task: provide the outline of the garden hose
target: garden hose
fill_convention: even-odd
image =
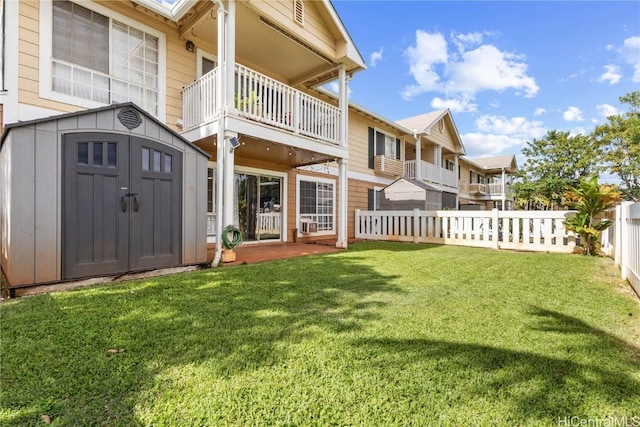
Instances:
[[[242,235],[237,227],[233,225],[229,225],[224,228],[222,234],[222,240],[225,247],[229,249],[233,249],[239,246],[242,242]],[[231,234],[233,238],[229,239],[229,234]]]

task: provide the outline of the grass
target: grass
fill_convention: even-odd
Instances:
[[[610,260],[589,257],[391,243],[361,243],[341,253],[196,272],[9,301],[2,304],[0,425],[44,425],[41,415],[49,415],[52,425],[169,425],[555,425],[565,417],[640,420],[640,310],[637,298],[626,293]]]

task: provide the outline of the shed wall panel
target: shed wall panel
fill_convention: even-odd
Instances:
[[[8,234],[10,245],[8,254],[11,274],[9,278],[12,284],[33,283],[35,278],[35,253],[34,249],[35,237],[35,190],[34,151],[35,130],[32,126],[12,129],[13,137],[13,147],[11,159],[11,175],[10,180],[11,192],[10,203],[11,215]]]
[[[196,249],[196,257],[195,262],[201,263],[207,261],[207,159],[202,156],[196,155],[196,167],[193,169],[196,170],[196,195],[197,203],[195,208],[196,220],[196,241],[194,242]]]
[[[4,272],[9,274],[9,262],[8,245],[10,241],[9,237],[9,220],[11,213],[11,206],[10,202],[11,196],[11,188],[10,184],[11,170],[12,135],[8,135],[4,145],[0,151],[0,181],[6,185],[0,185],[0,264]]]
[[[186,152],[183,157],[185,162],[183,173],[183,234],[182,232],[183,244],[182,251],[184,264],[196,263],[197,257],[197,252],[194,244],[198,239],[197,233],[198,229],[197,224],[197,212],[193,207],[197,206],[197,180],[196,169],[197,155],[192,151]]]
[[[59,222],[57,214],[59,205],[58,177],[60,172],[59,163],[54,160],[58,158],[58,146],[56,133],[36,129],[35,136],[35,192],[34,196],[35,204],[35,237],[34,241],[35,263],[35,282],[46,282],[60,280],[60,269],[58,261],[59,237]]]

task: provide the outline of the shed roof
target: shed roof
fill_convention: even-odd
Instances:
[[[442,192],[440,190],[421,181],[415,179],[407,178],[400,178],[383,188],[383,190],[384,190],[392,186],[398,182],[403,181],[410,183],[419,188],[428,191]]]
[[[199,147],[189,141],[149,113],[132,102],[126,102],[90,109],[82,110],[75,112],[54,115],[52,116],[14,123],[6,124],[0,139],[0,149],[1,149],[7,136],[12,129],[61,119],[86,115],[103,111],[114,110],[128,107],[132,108],[149,120],[154,122],[174,136],[178,138],[187,145],[208,158],[211,156]]]

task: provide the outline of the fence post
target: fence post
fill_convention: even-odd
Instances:
[[[492,232],[492,247],[495,249],[499,249],[499,210],[495,208],[493,209],[492,210],[492,225],[493,223]]]
[[[360,227],[361,229],[360,222],[360,209],[355,209],[355,217],[354,222],[355,234],[355,238],[360,238],[361,232]]]
[[[621,276],[622,280],[627,280],[627,265],[629,261],[628,258],[630,251],[629,242],[629,238],[628,219],[630,210],[629,208],[632,202],[622,202],[621,207],[621,226],[620,231],[621,243],[620,260]]]
[[[420,234],[420,210],[416,208],[414,208],[413,217],[413,240],[414,244],[419,242]]]
[[[622,205],[618,204],[615,209],[614,230],[615,241],[614,242],[614,262],[616,266],[620,268],[621,264],[622,234],[622,226],[621,222],[622,214]]]

